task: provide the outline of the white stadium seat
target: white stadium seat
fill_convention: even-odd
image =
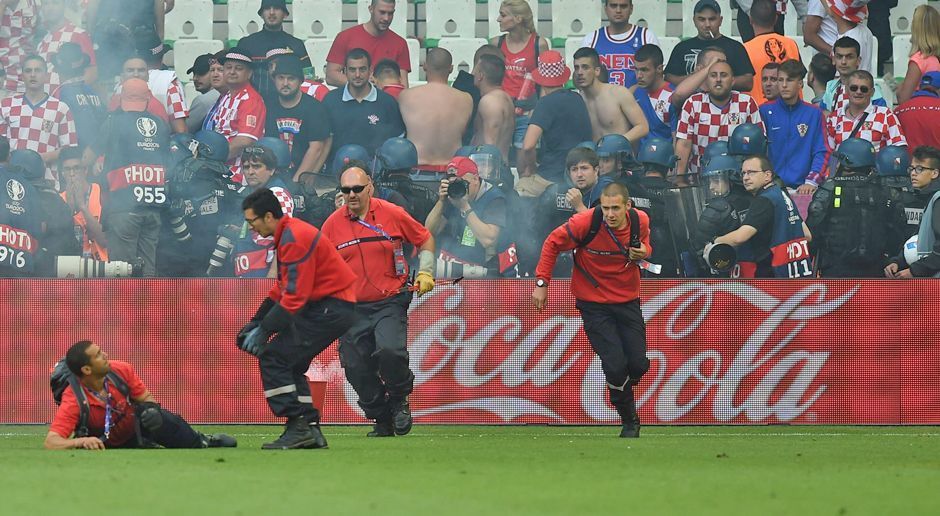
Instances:
[[[910,35],[893,36],[893,52],[894,76],[901,79],[906,75],[907,71],[911,48],[912,47]]]
[[[730,0],[717,0],[720,8],[723,20],[721,28],[721,33],[726,36],[731,37],[736,33],[736,26],[734,20],[734,15],[737,11],[736,9],[732,10],[730,6]],[[692,20],[694,15],[693,11],[694,7],[698,0],[683,0],[682,5],[682,12],[684,21],[682,25],[683,37],[693,37],[697,35],[697,31]],[[636,10],[633,15],[636,16]]]
[[[570,67],[573,67],[573,58],[574,54],[582,45],[583,37],[579,36],[573,36],[566,39],[564,50],[564,56],[566,64]]]
[[[332,40],[342,29],[342,0],[293,0],[293,4],[289,8],[293,25],[293,35],[298,38],[304,40],[312,38],[326,38]]]
[[[664,63],[668,63],[671,54],[673,50],[678,44],[680,42],[680,38],[676,37],[665,37],[657,35],[664,58]]]
[[[879,43],[877,38],[873,37],[872,40],[871,61],[869,71],[875,76],[877,76],[878,66]]]
[[[438,46],[446,49],[451,53],[454,70],[447,80],[453,81],[456,77],[458,72],[461,67],[467,71],[471,71],[473,66],[473,58],[476,51],[481,46],[487,43],[487,40],[483,38],[442,38]]]
[[[198,56],[209,53],[214,53],[218,52],[224,48],[223,42],[218,40],[204,40],[180,39],[173,42],[173,62],[174,70],[182,82],[191,82],[191,77],[185,72],[191,67]]]
[[[800,20],[795,8],[792,5],[788,6],[784,21],[784,34],[791,38],[798,35],[802,35],[802,21]]]
[[[173,41],[180,39],[194,39],[211,40],[213,36],[213,15],[214,7],[211,0],[189,0],[179,2],[173,10],[165,16],[165,39]]]
[[[304,44],[310,59],[311,65],[314,70],[316,77],[325,80],[326,74],[325,70],[326,58],[332,45],[333,39],[319,39],[309,39],[305,40]]]
[[[643,25],[650,29],[661,40],[666,35],[667,19],[667,2],[663,0],[633,0],[633,13],[631,17],[631,22],[636,24]]]
[[[914,9],[924,1],[922,0],[898,0],[898,5],[890,11],[890,17],[891,35],[902,34],[907,34],[911,33],[911,26]]]
[[[602,23],[601,1],[586,2],[582,0],[552,0],[552,39],[560,38],[565,39],[575,36],[583,36],[600,28]]]
[[[497,20],[502,0],[488,0],[487,4],[488,14],[488,38],[492,38],[501,34]],[[537,27],[539,14],[538,10],[539,6],[538,0],[527,0],[532,10],[535,23]]]
[[[184,99],[187,110],[191,108],[192,101],[199,95],[199,92],[197,91],[193,82],[189,81],[189,82],[182,82],[183,89]]]
[[[407,37],[407,26],[409,2],[402,1],[396,3],[396,8],[394,17],[391,26],[392,31],[404,38]],[[357,11],[358,23],[364,23],[370,20],[370,13],[368,9],[372,0],[358,0]]]
[[[257,13],[258,7],[261,3],[256,0],[228,0],[227,11],[228,9],[228,39],[233,40],[238,40],[261,29],[263,24]]]
[[[475,38],[476,10],[475,0],[433,0],[425,3],[426,23],[426,37],[430,39],[438,39],[446,37],[469,38]]]
[[[420,66],[420,53],[422,51],[419,40],[407,37],[406,42],[408,45],[411,70],[408,76],[409,86],[412,86],[419,81],[421,71]]]

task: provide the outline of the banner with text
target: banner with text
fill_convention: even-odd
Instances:
[[[940,304],[940,283],[932,280],[892,281],[881,280],[683,281],[643,281],[643,304],[651,368],[637,388],[641,418],[648,424],[939,424],[940,418],[940,321],[933,315]],[[268,280],[123,280],[0,280],[0,311],[6,315],[0,334],[0,423],[41,423],[50,421],[55,410],[48,384],[50,367],[75,340],[93,339],[113,358],[129,361],[160,402],[195,423],[275,423],[264,401],[256,359],[236,349],[233,338],[267,293]],[[530,304],[532,282],[517,280],[470,280],[440,288],[411,304],[409,346],[416,381],[410,405],[418,423],[489,423],[608,424],[619,420],[607,401],[601,364],[590,348],[566,280],[551,283],[548,309],[538,314]],[[324,422],[364,422],[353,390],[345,381],[334,344],[312,364],[310,374],[328,381]]]

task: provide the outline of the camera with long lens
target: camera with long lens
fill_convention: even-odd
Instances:
[[[55,261],[56,278],[109,278],[142,277],[143,265],[141,259],[133,262],[117,261],[101,261],[86,257],[78,256],[56,256]]]
[[[191,240],[192,238],[190,231],[183,216],[174,215],[169,218],[169,225],[176,239],[181,242]]]
[[[215,273],[225,265],[234,249],[235,243],[239,237],[239,228],[232,226],[221,226],[219,232],[216,244],[209,259],[209,266],[205,274],[210,277],[215,275]]]
[[[467,181],[461,178],[457,178],[456,176],[449,176],[450,182],[448,186],[448,197],[455,199],[459,199],[466,196],[469,190],[469,185]]]

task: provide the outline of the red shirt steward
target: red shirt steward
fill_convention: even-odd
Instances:
[[[291,314],[295,314],[307,303],[330,297],[354,303],[356,299],[354,287],[355,277],[352,271],[335,249],[332,243],[313,226],[299,219],[285,216],[280,219],[274,235],[278,268],[277,280],[269,293],[270,299],[278,303]]]
[[[334,40],[326,59],[328,63],[344,65],[347,53],[352,49],[361,48],[369,54],[373,65],[384,59],[390,59],[396,62],[402,70],[411,72],[411,65],[408,45],[404,38],[395,33],[391,30],[387,30],[379,36],[373,36],[360,24],[340,32]]]
[[[111,397],[113,426],[107,444],[111,446],[119,446],[133,439],[136,435],[135,415],[134,408],[116,386],[109,383],[108,391]],[[66,439],[70,438],[79,422],[80,410],[74,393],[70,387],[63,391],[62,399],[50,426],[51,431]],[[106,400],[100,399],[97,394],[82,385],[89,404],[88,420],[87,424],[91,435],[101,435],[105,425]],[[109,363],[112,371],[123,379],[128,385],[131,398],[142,398],[148,389],[137,375],[132,365],[124,361],[111,360]]]
[[[431,236],[429,231],[398,205],[372,197],[364,222],[384,231],[393,241],[359,222],[346,205],[337,210],[324,222],[322,229],[324,236],[336,245],[337,250],[356,276],[356,297],[358,302],[377,301],[388,297],[387,292],[401,288],[409,278],[407,267],[404,276],[396,276],[394,250],[403,240],[420,248]]]
[[[572,275],[571,290],[576,299],[590,302],[610,304],[626,303],[639,298],[640,276],[639,267],[622,254],[620,248],[612,239],[604,221],[593,240],[575,253],[575,261],[600,283],[596,288],[576,267]],[[589,232],[594,210],[588,210],[572,216],[567,223],[553,230],[544,243],[535,277],[549,281],[559,252],[577,249],[578,245],[572,235],[580,240],[586,237]],[[636,210],[640,226],[639,233],[641,243],[652,253],[650,241],[649,216],[640,210]],[[624,248],[629,248],[631,232],[629,215],[624,228],[612,231]],[[605,254],[596,254],[591,251],[598,251]]]

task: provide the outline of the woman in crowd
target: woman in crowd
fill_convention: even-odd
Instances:
[[[914,10],[912,21],[911,48],[911,55],[907,67],[905,78],[897,90],[898,104],[908,101],[917,88],[924,73],[932,71],[940,71],[940,12],[925,3]],[[896,70],[901,70],[901,63],[895,63]]]

